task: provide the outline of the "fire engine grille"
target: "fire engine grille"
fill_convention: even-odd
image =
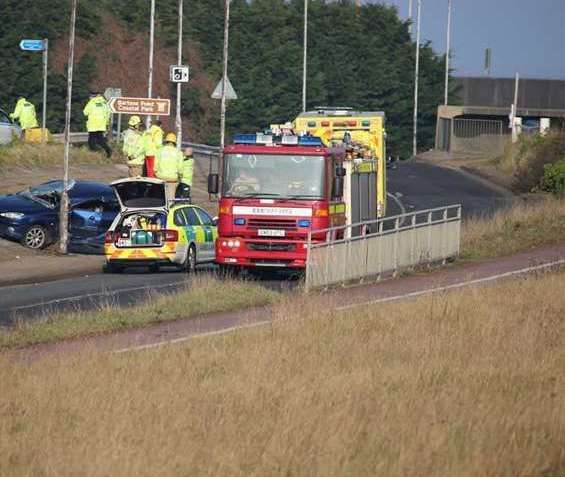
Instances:
[[[248,226],[253,229],[277,229],[292,230],[296,229],[296,220],[288,219],[265,219],[256,218],[252,219],[249,219]]]
[[[251,250],[262,251],[294,251],[296,247],[295,248],[295,244],[289,243],[283,243],[261,242],[252,242],[247,244],[247,248]]]

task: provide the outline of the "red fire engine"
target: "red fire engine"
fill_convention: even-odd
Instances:
[[[314,231],[345,224],[345,205],[342,198],[345,170],[342,163],[346,151],[342,147],[330,148],[324,146],[319,137],[308,136],[261,134],[236,134],[233,145],[225,146],[223,160],[219,174],[211,174],[208,179],[208,189],[211,194],[220,194],[218,228],[218,238],[216,242],[216,261],[224,270],[238,270],[249,267],[305,268],[308,232],[312,232],[312,239],[324,240],[325,235],[317,236]]]

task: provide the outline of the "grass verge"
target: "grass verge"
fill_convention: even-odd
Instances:
[[[0,349],[19,347],[52,341],[113,332],[131,328],[136,328],[160,322],[192,317],[209,313],[228,311],[240,308],[270,304],[277,300],[278,294],[265,288],[250,282],[241,281],[217,280],[207,276],[200,275],[192,279],[186,290],[178,293],[151,297],[144,303],[138,306],[123,308],[110,305],[99,310],[50,315],[44,319],[18,322],[15,327],[0,331]]]
[[[0,148],[0,167],[3,168],[10,166],[31,167],[60,165],[64,152],[64,145],[60,143],[37,144],[33,144],[21,142],[17,142],[12,145]],[[121,159],[120,154],[114,154],[111,158],[107,158],[102,152],[92,152],[86,147],[72,147],[70,150],[70,161],[74,164],[98,164],[118,162],[126,162]]]
[[[565,302],[565,274],[559,273],[371,308],[358,308],[345,312],[331,311],[331,296],[319,301],[306,299],[279,307],[272,326],[173,346],[122,355],[98,354],[47,360],[30,365],[0,361],[0,413],[0,470],[3,475],[309,475],[402,476],[406,475],[511,476],[565,475]]]
[[[523,203],[497,213],[492,217],[466,220],[463,226],[461,244],[461,256],[468,259],[483,258],[490,258],[512,254],[538,246],[549,245],[565,241],[565,201],[548,197],[544,197],[532,203]]]

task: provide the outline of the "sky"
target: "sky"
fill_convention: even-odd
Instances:
[[[492,49],[491,77],[513,77],[517,71],[522,77],[565,79],[565,0],[453,0],[452,14],[451,61],[455,76],[483,76],[484,51],[488,47]],[[422,0],[421,40],[430,40],[436,53],[445,53],[446,46],[447,0]],[[378,2],[397,6],[401,17],[407,19],[409,0],[378,0]],[[414,20],[416,17],[416,6],[417,0],[413,0]]]

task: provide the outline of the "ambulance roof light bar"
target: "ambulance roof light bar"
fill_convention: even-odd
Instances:
[[[350,114],[354,111],[352,107],[335,107],[319,106],[314,109],[321,115],[346,116]]]

